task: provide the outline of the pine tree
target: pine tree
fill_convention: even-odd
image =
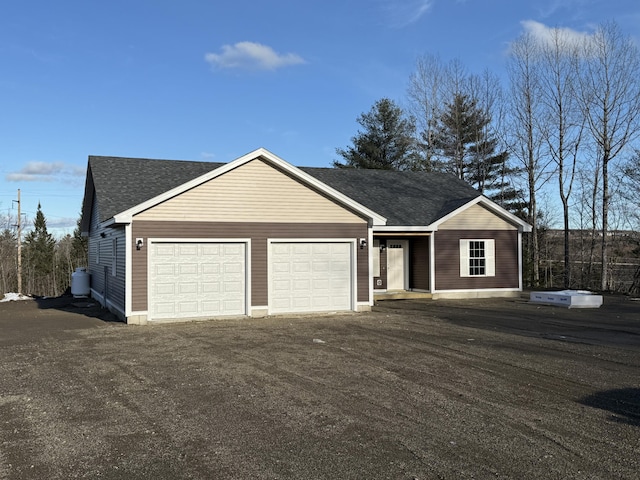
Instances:
[[[28,293],[39,295],[50,295],[55,294],[56,275],[54,269],[54,255],[56,242],[54,238],[47,230],[46,219],[42,211],[39,202],[34,223],[34,229],[25,236],[23,250],[23,269],[26,273]]]
[[[343,149],[339,148],[335,151],[345,159],[345,164],[334,160],[334,167],[343,168],[361,168],[395,170],[413,169],[420,164],[415,145],[415,125],[413,121],[405,116],[403,110],[390,99],[383,98],[376,102],[369,112],[360,116],[357,122],[365,129],[352,138],[353,145]]]
[[[441,157],[441,168],[454,174],[459,178],[466,181],[487,197],[512,210],[517,210],[521,207],[516,200],[520,193],[512,187],[509,181],[515,170],[507,165],[508,151],[498,151],[498,140],[490,133],[491,118],[477,104],[476,100],[465,94],[455,94],[453,101],[448,104],[438,120],[434,144]]]
[[[0,234],[0,292],[8,293],[17,291],[17,237],[13,230],[5,227]]]
[[[81,230],[80,226],[81,222],[81,217],[77,220],[77,224],[73,234],[72,247],[72,260],[76,267],[87,267],[88,247],[88,237],[81,236]]]

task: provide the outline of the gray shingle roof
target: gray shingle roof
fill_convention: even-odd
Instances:
[[[481,194],[464,182],[449,174],[421,172],[301,167],[303,171],[388,219],[387,226],[425,226],[430,224]],[[224,163],[94,156],[89,156],[89,166],[98,202],[101,222],[133,207],[220,167]]]
[[[361,204],[387,218],[387,226],[425,226],[430,224],[479,196],[479,192],[464,182],[449,174],[429,172],[322,168],[301,167],[302,170]]]
[[[220,167],[223,163],[204,162],[198,161],[164,160],[133,158],[94,156],[89,156],[89,167],[92,175],[99,206],[100,222],[107,220],[113,216],[200,176]]]

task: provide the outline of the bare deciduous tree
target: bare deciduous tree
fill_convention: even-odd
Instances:
[[[590,135],[597,148],[600,157],[602,210],[601,217],[601,290],[608,290],[610,286],[608,276],[608,221],[610,200],[609,171],[611,162],[628,148],[640,131],[640,56],[637,47],[629,37],[622,34],[616,23],[608,23],[599,27],[594,34],[585,41],[582,53],[583,59],[579,66],[580,92],[578,96]]]
[[[410,77],[407,93],[409,101],[409,111],[416,120],[418,135],[417,145],[423,157],[423,170],[430,171],[435,169],[435,160],[434,139],[436,123],[441,113],[443,104],[442,95],[445,79],[445,68],[438,57],[431,55],[425,55],[417,59],[415,71]]]
[[[571,282],[570,222],[569,202],[576,173],[584,127],[584,119],[580,113],[576,91],[576,67],[578,63],[579,46],[573,37],[569,36],[566,30],[556,28],[551,30],[550,38],[541,45],[540,70],[541,99],[544,109],[543,117],[547,124],[544,130],[547,153],[554,163],[558,181],[558,190],[563,211],[564,247],[563,252],[564,260],[563,283],[565,288],[570,288]]]
[[[539,66],[539,46],[535,38],[529,34],[524,34],[511,45],[508,66],[510,85],[510,121],[508,126],[510,150],[512,155],[521,165],[526,178],[527,204],[527,220],[532,226],[532,231],[528,238],[527,245],[531,260],[531,285],[538,285],[540,281],[540,257],[539,234],[537,225],[539,218],[537,195],[539,191],[549,179],[549,169],[551,162],[543,153],[544,139],[547,131],[543,121],[540,89]]]

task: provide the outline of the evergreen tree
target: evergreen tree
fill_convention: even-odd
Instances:
[[[391,100],[386,98],[382,98],[376,102],[369,112],[360,116],[357,122],[363,127],[364,131],[359,131],[357,135],[352,138],[353,145],[343,149],[339,148],[335,151],[344,158],[345,164],[334,160],[334,167],[343,168],[360,168],[394,170],[416,169],[420,164],[415,145],[415,125],[412,119],[406,117],[402,109]]]
[[[29,293],[39,295],[50,295],[55,293],[56,275],[54,269],[54,255],[56,243],[55,238],[47,231],[46,219],[41,209],[41,205],[39,203],[34,223],[34,229],[25,236],[23,250],[23,268],[27,274],[28,283],[27,288]]]
[[[73,234],[72,246],[72,250],[71,254],[72,260],[76,267],[86,267],[88,262],[87,258],[88,256],[88,237],[81,236],[81,230],[80,226],[81,222],[81,217],[77,220],[77,224]]]
[[[13,230],[5,227],[0,234],[0,293],[17,292],[17,237]]]
[[[444,109],[437,122],[436,133],[432,143],[442,159],[442,169],[454,174],[459,178],[469,182],[472,152],[479,149],[475,147],[478,131],[488,124],[489,120],[485,118],[477,107],[476,101],[463,94],[457,93],[451,103],[446,103]]]
[[[491,117],[478,106],[476,100],[465,94],[457,93],[454,97],[453,102],[447,104],[438,121],[434,144],[441,157],[441,168],[454,174],[459,178],[466,181],[487,197],[512,210],[517,210],[521,208],[517,199],[519,192],[513,188],[509,180],[516,171],[507,165],[508,151],[498,151],[498,140],[490,132]]]

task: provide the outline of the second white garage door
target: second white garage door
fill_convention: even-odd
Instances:
[[[312,243],[290,242],[272,242],[270,248],[269,312],[274,313],[296,313],[351,310],[353,290],[352,273],[352,244],[348,242],[328,242]]]
[[[151,249],[149,275],[150,303],[149,307],[151,320],[196,318],[233,315],[241,315],[246,313],[246,244],[240,243],[152,242]]]

